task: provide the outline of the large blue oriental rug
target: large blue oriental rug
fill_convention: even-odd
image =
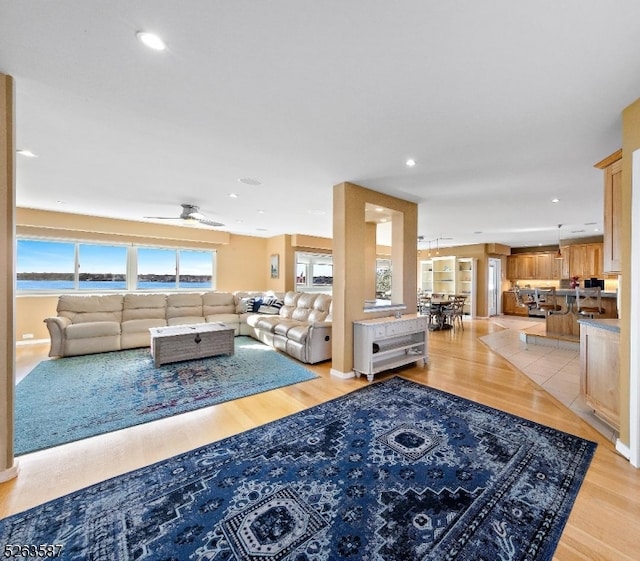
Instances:
[[[0,522],[0,544],[45,544],[60,546],[62,559],[250,561],[393,560],[550,561],[595,449],[594,443],[401,378],[392,378],[283,419],[71,494]]]

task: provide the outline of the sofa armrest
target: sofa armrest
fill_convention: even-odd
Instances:
[[[51,342],[51,346],[49,354],[50,357],[63,356],[64,354],[64,349],[65,331],[66,327],[72,323],[71,320],[65,317],[48,317],[44,321],[49,331]]]
[[[307,350],[307,362],[313,364],[330,359],[332,354],[332,342],[331,338],[332,330],[332,322],[318,322],[309,324],[309,327],[306,344]]]

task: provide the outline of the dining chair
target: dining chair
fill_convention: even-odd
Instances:
[[[601,288],[599,287],[584,288],[576,287],[576,311],[579,316],[593,318],[605,313],[605,309],[602,307],[601,296]]]
[[[463,320],[464,306],[466,300],[466,296],[460,295],[456,295],[451,299],[451,303],[444,308],[443,313],[445,317],[445,321],[449,322],[451,326],[455,329],[456,323],[464,330]]]

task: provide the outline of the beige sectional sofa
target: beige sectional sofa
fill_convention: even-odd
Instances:
[[[57,316],[44,319],[51,337],[50,357],[63,357],[150,346],[149,328],[211,322],[222,322],[234,328],[235,335],[249,335],[306,363],[314,363],[331,358],[331,296],[290,292],[284,295],[271,292],[206,292],[201,293],[82,295],[60,295],[57,307]],[[273,305],[260,307],[258,314],[246,309],[257,300],[268,299]]]

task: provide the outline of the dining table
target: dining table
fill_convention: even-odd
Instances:
[[[433,331],[452,329],[453,326],[446,321],[447,317],[445,313],[445,308],[453,303],[449,298],[432,298],[430,304],[430,315],[432,319],[429,325],[429,329]]]

